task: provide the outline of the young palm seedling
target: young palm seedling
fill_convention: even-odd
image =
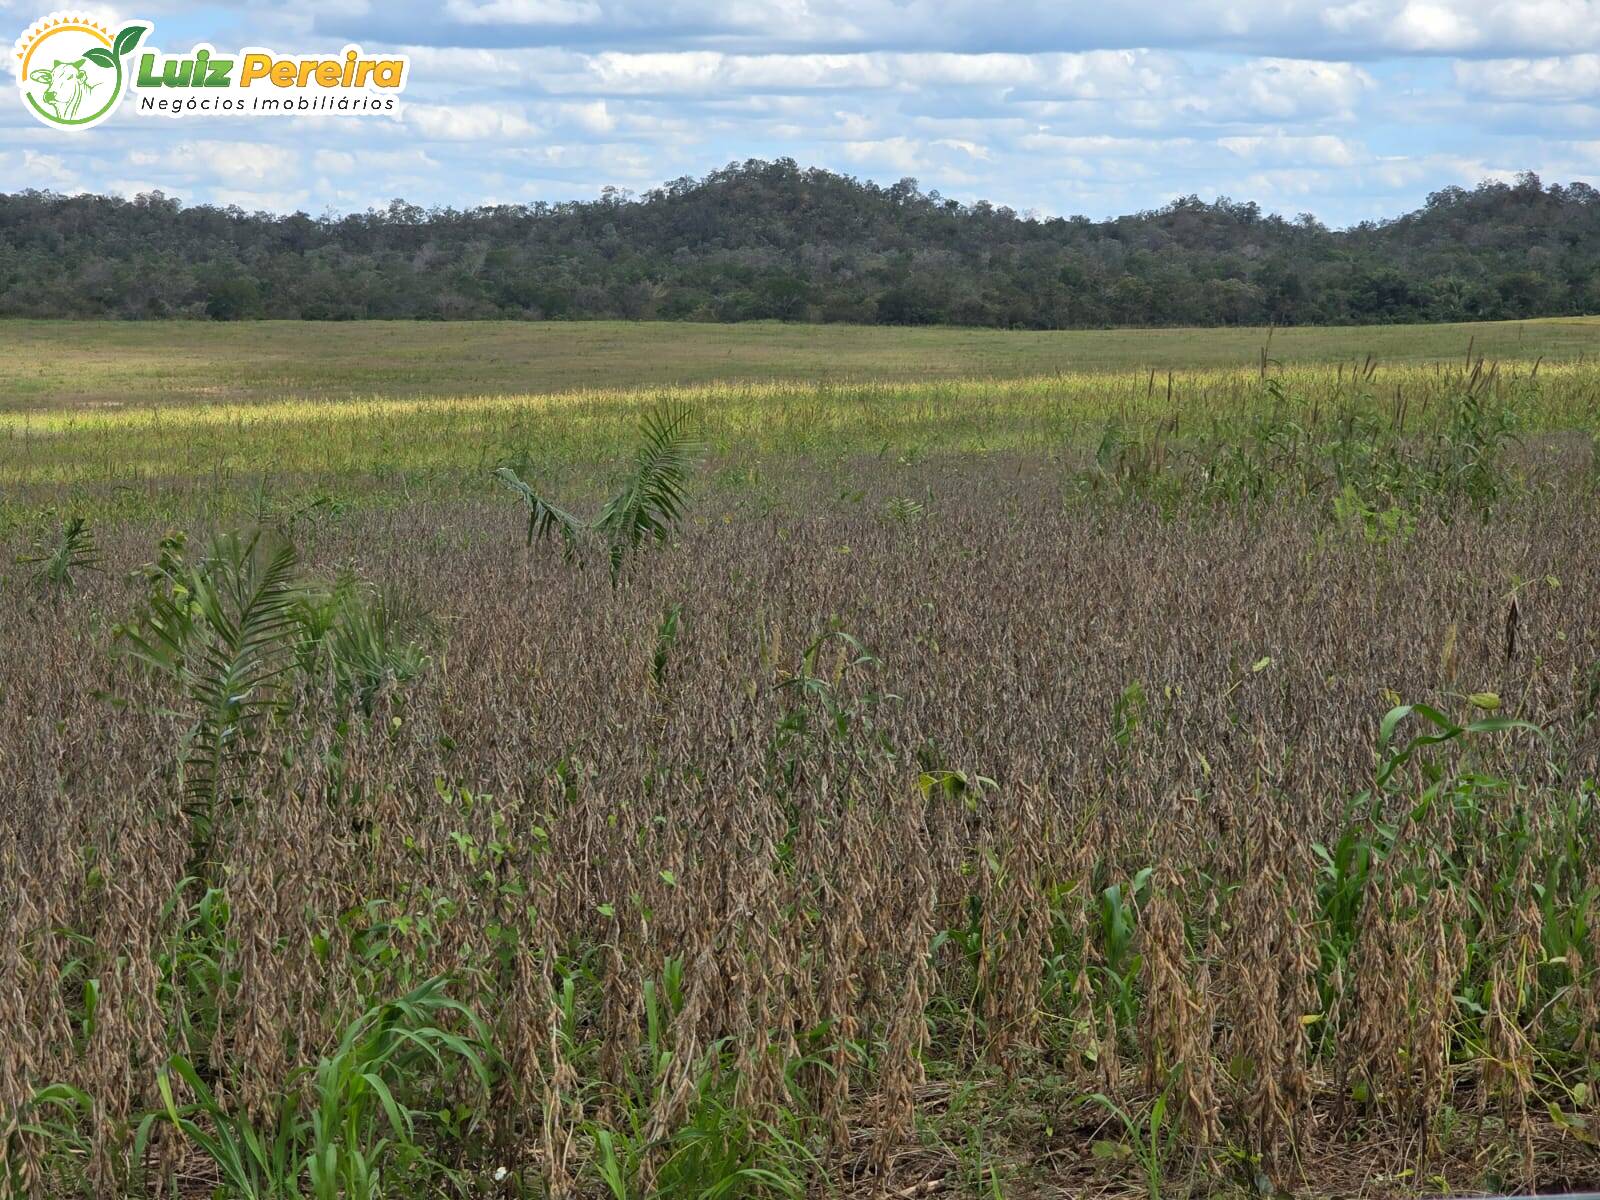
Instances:
[[[148,592],[142,611],[116,631],[128,655],[177,687],[189,723],[181,754],[185,798],[194,824],[196,856],[204,854],[217,804],[231,795],[230,780],[261,751],[265,729],[315,698],[318,686],[329,681],[335,703],[371,717],[380,696],[417,678],[430,661],[423,646],[435,633],[428,614],[346,573],[332,587],[321,587],[302,573],[295,546],[280,536],[259,531],[245,535],[230,533],[214,539],[203,557],[189,559],[181,534],[163,540],[158,560],[143,570]]]
[[[297,574],[298,557],[291,543],[257,534],[246,537],[230,534],[217,538],[201,562],[185,561],[182,538],[165,538],[160,559],[145,572],[150,587],[146,607],[137,619],[117,631],[130,656],[179,685],[193,719],[183,757],[186,793],[199,837],[208,839],[211,812],[223,784],[226,764],[254,751],[257,730],[288,703],[287,675],[294,667],[299,608],[307,593]]]
[[[31,553],[19,558],[19,563],[35,565],[35,577],[38,582],[69,587],[74,583],[73,574],[75,570],[99,570],[100,555],[86,521],[82,516],[74,516],[65,522],[53,540],[41,539],[35,542]]]
[[[683,514],[689,472],[701,449],[692,409],[664,402],[641,421],[641,444],[635,452],[632,472],[594,518],[586,521],[549,502],[509,467],[499,467],[494,474],[499,481],[522,498],[528,509],[527,542],[559,536],[566,559],[575,562],[584,543],[604,544],[614,583],[626,558],[648,540],[665,541]]]

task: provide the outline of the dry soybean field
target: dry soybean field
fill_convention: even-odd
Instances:
[[[21,1197],[589,1198],[1402,1196],[1571,1190],[1600,1186],[1600,359],[1600,323],[1440,329],[1044,335],[650,327],[401,326],[0,326],[0,1193]]]

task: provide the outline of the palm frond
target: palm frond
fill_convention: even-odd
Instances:
[[[682,516],[686,501],[687,480],[702,445],[694,428],[695,412],[687,406],[664,402],[641,420],[642,443],[634,455],[633,469],[593,520],[586,522],[552,504],[529,485],[509,466],[498,467],[493,474],[502,484],[520,496],[528,509],[527,544],[557,534],[562,538],[565,559],[575,561],[582,541],[595,534],[605,542],[613,584],[617,581],[625,557],[647,540],[665,540]]]
[[[257,534],[244,541],[234,534],[217,540],[206,563],[193,575],[194,596],[206,620],[207,639],[185,665],[185,685],[198,714],[185,767],[186,789],[198,802],[215,803],[227,761],[246,754],[260,724],[285,703],[280,678],[294,666],[298,608],[304,591],[295,578],[299,559],[292,544]]]
[[[502,484],[522,498],[529,511],[527,534],[527,544],[546,539],[553,533],[559,535],[563,543],[563,556],[570,561],[576,557],[581,535],[587,526],[579,518],[552,504],[538,493],[510,467],[500,467],[493,473]]]
[[[260,725],[285,704],[282,676],[295,666],[306,590],[297,578],[298,557],[292,543],[258,534],[245,538],[230,533],[215,540],[200,563],[185,562],[179,550],[164,554],[161,565],[147,574],[153,583],[145,611],[135,623],[118,630],[130,656],[173,680],[185,695],[194,715],[183,757],[184,787],[199,825],[208,825],[229,762],[247,754]]]
[[[81,516],[74,516],[66,521],[54,539],[48,543],[42,539],[34,543],[31,554],[20,556],[17,562],[36,565],[35,577],[39,582],[68,586],[73,586],[73,570],[99,570],[100,555],[88,526],[87,520]]]
[[[408,683],[422,673],[428,662],[427,643],[438,635],[438,627],[430,613],[415,602],[373,586],[358,586],[345,590],[339,603],[338,617],[327,638],[328,655],[339,698],[356,703],[367,716],[371,716],[379,695],[397,685]]]
[[[695,412],[686,406],[665,403],[645,416],[641,424],[642,445],[636,453],[634,471],[596,517],[593,527],[604,535],[611,549],[614,570],[622,555],[647,539],[664,540],[683,514],[688,476],[701,447],[694,425]]]

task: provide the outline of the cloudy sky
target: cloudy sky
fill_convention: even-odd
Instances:
[[[82,8],[104,20],[152,19],[155,45],[171,54],[204,40],[223,50],[251,44],[287,53],[335,53],[348,42],[411,54],[413,71],[400,118],[141,117],[126,104],[105,126],[67,136],[36,124],[14,100],[0,103],[0,187],[133,193],[158,188],[183,200],[315,214],[364,208],[398,196],[428,206],[591,198],[607,185],[636,190],[748,157],[785,157],[888,183],[907,175],[960,200],[984,198],[1044,214],[1112,215],[1160,205],[1178,195],[1248,197],[1289,216],[1306,210],[1337,226],[1414,207],[1433,189],[1534,169],[1548,180],[1600,182],[1600,0],[718,0],[262,0],[246,4],[127,3]],[[0,42],[8,42],[51,6],[50,0],[0,0]]]

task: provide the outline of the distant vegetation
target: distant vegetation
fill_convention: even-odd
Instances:
[[[1040,219],[982,202],[964,206],[907,180],[885,187],[782,160],[731,165],[701,179],[683,178],[637,198],[611,189],[593,202],[428,210],[396,200],[383,210],[317,218],[182,204],[157,192],[127,200],[29,191],[0,197],[0,316],[158,318],[599,318],[936,324],[1042,329],[1132,326],[1393,323],[1572,315],[1600,310],[1600,191],[1581,183],[1545,186],[1536,175],[1432,193],[1423,208],[1392,220],[1335,232],[1305,213],[1293,220],[1263,213],[1257,204],[1186,197],[1157,210],[1100,222],[1083,217]]]

